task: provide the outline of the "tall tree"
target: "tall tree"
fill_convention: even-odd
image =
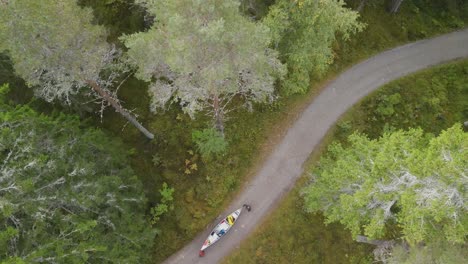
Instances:
[[[264,24],[270,27],[275,45],[282,55],[282,59],[288,66],[288,75],[282,85],[283,92],[287,94],[302,93],[308,90],[310,83],[310,78],[311,74],[320,74],[324,72],[333,61],[334,56],[332,46],[337,34],[341,34],[346,39],[353,33],[359,31],[363,28],[363,24],[357,21],[359,14],[345,7],[344,1],[340,0],[297,0],[293,1],[289,0],[278,0],[275,5],[271,6],[269,13],[263,20]]]
[[[136,76],[141,79],[150,82],[149,92],[152,98],[151,111],[166,107],[169,102],[178,102],[184,111],[193,118],[196,112],[209,111],[214,118],[215,126],[221,133],[224,129],[224,117],[228,110],[227,106],[234,97],[241,97],[247,102],[264,102],[273,99],[275,78],[280,78],[284,73],[284,68],[277,58],[277,53],[269,48],[270,40],[268,28],[253,22],[239,13],[239,0],[208,0],[204,1],[182,0],[176,1],[154,0],[139,0],[155,18],[153,25],[148,31],[122,37],[128,49],[129,60],[137,69]]]
[[[456,125],[434,138],[417,129],[386,134],[377,140],[370,140],[364,136],[356,134],[349,137],[350,146],[345,148],[339,144],[334,144],[330,147],[328,157],[321,160],[319,169],[313,183],[304,190],[307,211],[322,211],[328,223],[337,221],[350,229],[354,237],[362,233],[371,238],[378,238],[384,236],[387,222],[398,223],[402,230],[402,236],[411,246],[423,241],[429,241],[439,238],[455,243],[463,243],[468,229],[468,216],[465,202],[468,183],[466,176],[468,165],[468,134],[464,133],[460,125]]]
[[[76,0],[43,0],[39,1],[21,0],[5,0],[0,2],[0,51],[7,50],[13,62],[16,73],[25,80],[30,87],[34,87],[36,95],[48,101],[60,100],[66,103],[71,103],[71,96],[75,95],[86,87],[91,88],[91,94],[103,100],[110,105],[150,139],[154,136],[137,121],[133,115],[122,107],[115,94],[108,89],[112,84],[117,72],[122,69],[123,64],[115,63],[119,53],[115,48],[106,41],[107,35],[106,30],[101,26],[92,24],[93,17],[90,9],[78,7]]]
[[[73,116],[59,115],[54,118],[39,114],[27,106],[17,106],[6,104],[3,96],[6,92],[6,87],[0,87],[0,259],[17,263],[142,263],[154,236],[145,217],[145,198],[142,192],[142,187],[129,165],[126,153],[121,151],[122,143],[110,138],[99,130],[91,129],[81,129],[79,119]]]

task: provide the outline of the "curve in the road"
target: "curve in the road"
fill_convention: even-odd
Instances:
[[[241,192],[222,215],[227,215],[245,203],[251,204],[253,210],[249,213],[244,212],[236,223],[232,230],[221,240],[206,250],[206,255],[202,259],[198,255],[199,249],[211,229],[220,219],[216,219],[211,227],[200,234],[189,244],[166,260],[164,263],[183,264],[202,263],[206,264],[217,263],[233,249],[240,244],[274,207],[278,200],[293,187],[296,180],[303,172],[302,166],[312,151],[319,143],[329,129],[337,120],[340,116],[361,99],[384,84],[408,74],[437,64],[458,58],[468,57],[468,29],[405,45],[382,53],[354,66],[342,74],[325,88],[321,94],[308,106],[265,162],[251,182],[247,184]]]

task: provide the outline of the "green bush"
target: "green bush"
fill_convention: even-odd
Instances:
[[[207,160],[225,153],[228,145],[221,133],[219,133],[215,128],[209,128],[211,129],[196,130],[192,132],[192,139],[201,155],[202,155],[203,159]]]
[[[164,182],[162,188],[159,192],[162,196],[161,201],[160,203],[150,209],[150,213],[152,217],[151,222],[154,225],[160,220],[161,216],[168,212],[174,208],[172,204],[173,198],[174,188],[172,188],[168,187],[167,183]]]
[[[389,116],[394,115],[395,111],[394,107],[400,103],[401,101],[401,96],[398,92],[394,94],[390,95],[383,95],[379,98],[380,102],[375,112],[379,115],[385,116]]]

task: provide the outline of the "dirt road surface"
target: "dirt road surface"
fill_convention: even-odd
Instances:
[[[468,29],[398,47],[379,54],[352,67],[340,75],[324,89],[320,95],[309,105],[289,130],[278,146],[273,151],[250,182],[246,183],[243,189],[221,216],[214,220],[211,226],[202,232],[192,241],[165,261],[166,264],[188,264],[199,263],[208,264],[217,263],[241,243],[262,221],[269,212],[274,209],[279,200],[293,187],[295,182],[301,175],[303,171],[303,164],[330,128],[342,114],[361,99],[384,84],[413,72],[438,64],[458,58],[468,57]],[[227,215],[245,203],[252,205],[252,212],[244,211],[232,229],[223,238],[206,250],[206,254],[203,258],[198,256],[199,250],[212,228],[220,221],[220,217]]]

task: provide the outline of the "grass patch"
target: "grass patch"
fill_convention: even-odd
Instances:
[[[442,130],[450,128],[454,123],[468,121],[468,60],[461,60],[424,70],[389,83],[365,98],[342,118],[337,124],[338,128],[334,136],[337,140],[344,141],[354,130],[366,134],[373,139],[385,133],[400,129],[407,129],[411,127],[422,127],[424,131],[438,135]]]
[[[355,131],[365,133],[374,138],[379,136],[385,131],[396,129],[405,129],[409,127],[421,127],[427,132],[437,134],[456,123],[468,120],[468,60],[454,62],[422,71],[392,82],[384,86],[364,99],[344,115],[334,128],[330,130],[320,146],[312,154],[307,167],[309,172],[325,151],[328,144],[336,140],[345,143],[348,136]],[[307,185],[308,176],[304,175],[297,183],[294,189],[279,206],[249,238],[242,246],[226,259],[224,263],[372,263],[372,258],[370,254],[372,247],[355,242],[351,239],[349,231],[345,230],[340,224],[323,225],[323,216],[305,213],[303,209],[304,200],[300,196],[300,190]],[[390,106],[387,100],[382,99],[391,97],[400,94],[400,101]],[[433,106],[434,101],[438,103],[437,107]]]

